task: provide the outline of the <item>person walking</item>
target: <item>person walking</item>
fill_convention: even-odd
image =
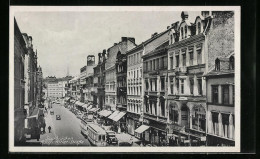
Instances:
[[[51,133],[51,126],[48,127],[49,133]]]

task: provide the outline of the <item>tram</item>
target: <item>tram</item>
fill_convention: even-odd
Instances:
[[[84,120],[82,119],[80,124],[81,132],[86,138],[87,136],[87,125],[91,123],[94,123],[92,119],[86,119]]]
[[[106,138],[106,131],[98,125],[97,124],[89,123],[91,124],[87,124],[87,128],[86,132],[87,132],[88,139],[92,145],[97,146],[105,146],[107,145]]]

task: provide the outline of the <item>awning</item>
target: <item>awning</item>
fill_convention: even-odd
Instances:
[[[83,104],[85,105],[82,105],[82,107],[87,109],[88,105],[87,104]]]
[[[151,127],[146,125],[141,125],[140,127],[135,130],[135,132],[140,133],[142,133]]]
[[[112,114],[112,111],[105,110],[103,114],[102,115],[102,116],[107,117],[111,114]]]
[[[117,111],[117,110],[111,114],[108,118],[112,120],[114,117],[120,113],[120,111]]]
[[[101,110],[101,111],[97,113],[102,116],[102,114],[103,114],[105,110]]]
[[[91,105],[87,107],[86,110],[90,110],[92,107],[92,105]]]
[[[116,121],[116,122],[120,120],[126,113],[124,112],[120,112],[119,114],[115,116],[112,120]]]
[[[36,118],[34,117],[38,118],[39,108],[35,108],[30,116],[26,118]]]
[[[83,106],[84,104],[84,103],[77,101],[75,104],[79,106]]]
[[[92,108],[88,111],[96,112],[99,108]]]

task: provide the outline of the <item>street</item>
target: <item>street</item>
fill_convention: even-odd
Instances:
[[[41,141],[43,145],[64,145],[76,146],[74,145],[83,146],[90,146],[90,144],[88,140],[81,134],[80,125],[80,120],[71,112],[60,104],[53,104],[53,106],[52,110],[54,111],[54,115],[50,115],[50,113],[48,110],[48,114],[45,114],[46,126],[46,133],[42,135],[40,141]],[[60,115],[61,116],[61,120],[56,120],[56,115]],[[51,126],[51,133],[48,132],[48,127]]]

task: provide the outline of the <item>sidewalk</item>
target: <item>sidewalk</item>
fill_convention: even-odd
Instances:
[[[135,137],[130,135],[131,134],[123,133],[119,133],[121,134],[116,133],[116,137],[119,141],[119,143],[122,142],[129,142],[130,144],[131,140],[130,140],[132,136],[133,145],[131,145],[137,147],[141,146],[134,142],[141,141]]]
[[[50,110],[48,110],[48,114],[46,113],[44,113],[45,117],[44,116],[46,125],[45,133],[43,134],[41,134],[40,139],[40,140],[42,143],[42,145],[47,145],[51,144],[51,142],[55,139],[56,135],[54,131],[54,127],[53,125],[52,118],[51,120],[52,115],[50,115]],[[51,133],[49,133],[48,127],[51,126],[52,130],[51,128]]]

